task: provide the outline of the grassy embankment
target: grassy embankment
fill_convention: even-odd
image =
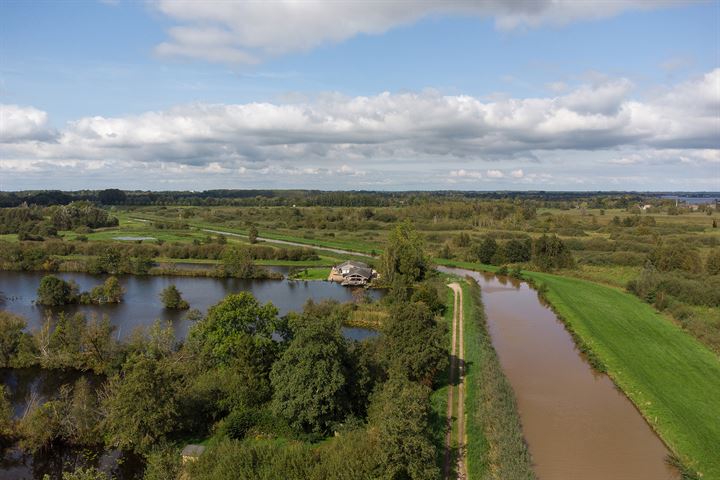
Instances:
[[[686,467],[702,474],[702,478],[720,478],[720,401],[720,360],[709,350],[671,321],[634,296],[617,288],[581,279],[536,272],[523,272],[527,278],[546,288],[545,297],[575,336],[608,373],[621,390],[631,399],[649,423]],[[497,267],[474,263],[436,259],[438,264],[484,271],[496,271]]]
[[[479,286],[473,281],[470,283],[462,282],[465,317],[464,325],[466,374],[466,400],[467,469],[469,478],[514,479],[535,479],[531,466],[530,455],[524,441],[518,412],[513,390],[503,372],[489,335]]]
[[[603,363],[609,375],[634,403],[651,425],[686,466],[702,474],[702,478],[720,478],[720,359],[692,337],[637,298],[620,290],[578,279],[528,271],[525,275],[546,289],[545,296],[558,314]]]

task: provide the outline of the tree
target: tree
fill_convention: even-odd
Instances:
[[[101,203],[105,205],[110,205],[123,204],[126,200],[126,193],[118,189],[105,189],[98,192],[98,197]]]
[[[248,237],[249,243],[253,244],[257,243],[258,231],[258,229],[253,225],[252,225],[249,230]]]
[[[94,287],[90,293],[90,302],[97,304],[121,303],[124,295],[124,289],[115,276],[109,276],[102,285]]]
[[[720,249],[713,249],[708,255],[706,262],[706,271],[708,275],[720,275]]]
[[[370,413],[371,424],[378,430],[379,442],[378,455],[383,479],[393,480],[398,479],[428,480],[440,478],[440,472],[435,462],[436,450],[429,436],[430,429],[429,422],[429,389],[400,376],[391,376],[372,402]]]
[[[0,311],[0,368],[6,368],[11,366],[19,351],[24,334],[24,330],[26,326],[26,321],[21,317],[5,311]]]
[[[526,262],[531,259],[532,249],[532,241],[529,237],[524,240],[512,239],[506,242],[503,247],[504,260],[509,263],[515,263]]]
[[[101,470],[94,467],[79,467],[72,472],[63,472],[62,476],[62,480],[111,480],[110,476]],[[49,480],[49,476],[46,476],[48,480]]]
[[[41,280],[37,293],[37,303],[41,305],[50,306],[58,306],[76,302],[78,295],[78,287],[73,283],[67,282],[53,275],[46,275]]]
[[[447,359],[446,334],[442,326],[435,322],[434,316],[428,306],[421,302],[402,304],[395,306],[383,328],[383,355],[391,371],[405,376],[411,380],[421,382],[428,386],[432,385],[438,371],[447,367]]]
[[[68,417],[70,421],[65,424],[63,435],[66,440],[75,445],[94,445],[102,443],[102,438],[99,426],[100,424],[100,414],[98,400],[97,396],[87,379],[83,376],[78,379],[75,383],[72,394],[68,407]]]
[[[173,283],[163,290],[160,296],[162,302],[165,308],[170,309],[188,309],[190,304],[182,298],[181,293]]]
[[[647,257],[657,269],[658,271],[665,272],[676,270],[680,270],[693,273],[700,273],[702,270],[702,261],[698,252],[684,243],[676,242],[658,245]]]
[[[390,234],[384,250],[380,259],[380,271],[381,279],[388,285],[392,284],[398,276],[406,277],[409,281],[418,281],[423,279],[429,267],[424,251],[424,243],[421,237],[410,222],[407,221],[396,226]]]
[[[274,393],[272,402],[273,410],[276,414],[288,420],[293,427],[301,431],[321,433],[327,432],[333,422],[341,420],[348,411],[347,379],[342,359],[346,356],[345,341],[340,331],[340,326],[335,318],[321,318],[311,315],[304,315],[293,330],[294,336],[288,347],[273,366],[270,377]]]
[[[178,427],[178,397],[180,378],[163,360],[159,360],[143,355],[135,355],[126,362],[122,370],[122,375],[116,375],[109,380],[107,396],[102,403],[106,413],[105,426],[109,443],[114,447],[139,453],[148,452],[155,444],[165,439],[167,435]]]
[[[250,250],[247,248],[236,246],[228,246],[223,252],[222,258],[225,271],[228,275],[239,278],[252,278],[255,274],[255,268]]]
[[[243,336],[249,336],[263,353],[272,353],[276,348],[275,342],[272,337],[278,322],[277,309],[271,302],[261,306],[250,292],[241,292],[236,294],[229,295],[217,304],[210,308],[206,317],[195,325],[190,333],[190,340],[196,342],[204,358],[214,363],[225,364],[239,355],[243,346]]]
[[[497,243],[494,238],[487,236],[486,235],[480,243],[475,245],[473,249],[473,254],[476,259],[481,263],[486,264],[491,264],[495,255],[497,251],[498,247]]]
[[[569,250],[561,239],[555,235],[545,235],[545,234],[535,240],[533,244],[533,254],[532,259],[535,264],[540,270],[547,271],[556,268],[569,268],[574,265],[574,261]]]
[[[116,341],[113,336],[115,328],[111,323],[107,315],[105,315],[99,320],[94,314],[86,325],[81,338],[82,349],[84,356],[84,366],[98,373],[105,373],[110,369],[112,361],[118,349]]]
[[[5,385],[0,385],[0,444],[6,438],[11,436],[13,432],[13,412],[12,405],[8,399],[8,393]]]

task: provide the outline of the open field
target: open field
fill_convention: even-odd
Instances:
[[[716,356],[685,332],[653,310],[651,306],[624,292],[586,281],[547,274],[531,272],[525,274],[534,281],[547,287],[546,297],[557,312],[604,363],[610,376],[634,403],[673,451],[677,453],[686,465],[702,473],[704,478],[720,478],[720,403],[714,400],[720,398],[720,362]]]

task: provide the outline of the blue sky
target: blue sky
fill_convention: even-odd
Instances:
[[[467,189],[548,189],[720,190],[720,2],[559,2],[555,5],[539,0],[526,9],[501,2],[385,2],[378,4],[351,2],[304,2],[289,6],[284,2],[233,4],[226,2],[43,2],[3,0],[0,11],[0,189],[109,187],[160,189],[188,188]]]

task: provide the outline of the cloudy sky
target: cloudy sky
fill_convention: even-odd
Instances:
[[[720,190],[720,1],[616,0],[390,0],[264,1],[136,0],[74,1],[0,0],[0,190],[105,188],[156,189],[248,188],[538,190]]]

